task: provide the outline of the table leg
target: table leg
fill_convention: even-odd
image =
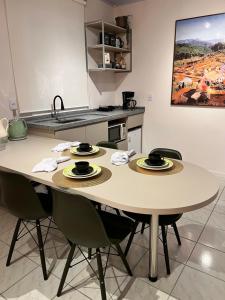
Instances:
[[[149,276],[149,280],[153,282],[157,281],[157,275],[158,275],[157,271],[158,257],[157,253],[158,247],[158,240],[159,220],[159,215],[154,214],[151,216],[150,227],[150,231],[149,229],[150,235],[149,240],[150,244],[149,251],[150,249],[149,258],[149,268],[150,272]]]

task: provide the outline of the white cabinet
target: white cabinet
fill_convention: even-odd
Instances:
[[[122,150],[127,151],[128,147],[128,143],[127,140],[124,140],[117,143],[117,145],[119,150]]]
[[[80,141],[85,142],[85,127],[77,127],[79,128],[74,128],[60,131],[56,131],[54,136],[55,138],[67,141]]]
[[[133,130],[128,131],[128,150],[134,149],[136,152],[137,153],[141,153],[142,151],[142,128],[140,127]]]
[[[103,122],[99,123],[86,126],[75,128],[60,131],[56,131],[54,138],[70,141],[76,141],[87,142],[91,144],[95,144],[100,141],[107,141],[108,139],[108,123],[106,122]]]
[[[100,123],[94,124],[87,126],[86,127],[86,142],[90,143],[91,144],[95,144],[101,141],[107,141],[108,139],[108,122],[104,122]]]

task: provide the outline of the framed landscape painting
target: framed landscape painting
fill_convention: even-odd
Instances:
[[[182,20],[176,21],[176,28],[174,50],[174,54],[171,105],[183,105],[215,107],[225,107],[225,13]]]

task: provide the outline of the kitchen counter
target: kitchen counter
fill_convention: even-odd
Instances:
[[[124,110],[120,108],[116,108],[115,110],[108,112],[103,112],[95,110],[85,110],[73,112],[67,111],[69,112],[64,112],[60,113],[60,117],[72,118],[76,118],[81,120],[66,122],[68,123],[59,123],[56,119],[51,117],[51,115],[37,116],[25,118],[29,128],[37,128],[46,130],[54,132],[84,126],[98,123],[108,121],[125,118],[135,115],[142,114],[146,111],[144,107],[138,107],[133,110]]]

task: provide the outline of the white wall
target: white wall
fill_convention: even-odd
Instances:
[[[216,0],[212,1],[206,0],[172,0],[168,1],[162,0],[145,0],[135,4],[121,6],[115,9],[115,15],[125,15],[129,14],[133,15],[133,72],[124,77],[118,85],[117,94],[117,99],[120,99],[121,91],[128,89],[135,91],[140,104],[145,104],[146,110],[144,124],[144,149],[147,154],[152,148],[159,147],[170,147],[180,150],[185,160],[198,164],[208,169],[225,175],[225,110],[220,108],[171,107],[170,102],[172,73],[175,20],[179,19],[224,12],[225,12],[224,0]],[[149,102],[145,101],[149,93],[153,95],[153,101]]]
[[[91,108],[95,108],[101,105],[115,105],[115,88],[116,90],[115,81],[115,74],[108,72],[93,72],[89,74],[88,81],[88,85],[89,103]],[[100,19],[104,19],[105,21],[112,22],[114,21],[113,8],[112,6],[100,0],[88,0],[87,5],[85,9],[85,18],[86,22],[92,21]]]
[[[79,101],[81,105],[89,105],[92,109],[101,105],[107,105],[114,104],[115,86],[115,78],[113,74],[109,73],[93,73],[87,77],[86,69],[84,45],[84,25],[82,20],[83,14],[83,8],[71,0],[5,0],[7,4],[7,9],[10,32],[10,40],[12,49],[14,70],[16,77],[16,87],[18,91],[19,105],[22,112],[49,109],[53,96],[58,93],[63,96],[66,107],[79,106]],[[8,100],[11,98],[16,98],[16,95],[11,64],[12,64],[9,47],[9,38],[6,25],[6,16],[4,8],[4,0],[0,0],[0,112],[0,117],[4,116],[11,117]],[[103,19],[111,23],[114,19],[112,6],[99,0],[88,0],[85,10],[85,21],[92,21],[98,19]],[[81,52],[79,59],[75,54],[77,50]],[[75,74],[78,69],[79,76]],[[77,6],[79,11],[77,18]],[[79,35],[76,34],[80,31]]]
[[[11,112],[9,109],[9,99],[16,99],[16,95],[13,76],[11,61],[9,45],[7,29],[7,25],[4,10],[4,1],[0,0],[0,118],[5,117],[11,118],[12,116]]]
[[[6,0],[7,14],[9,29],[9,37],[11,46],[15,78],[20,108],[20,112],[26,112],[50,109],[53,97],[58,94],[62,96],[66,108],[83,106],[88,105],[86,61],[85,50],[84,27],[84,6],[73,1],[69,0]]]

